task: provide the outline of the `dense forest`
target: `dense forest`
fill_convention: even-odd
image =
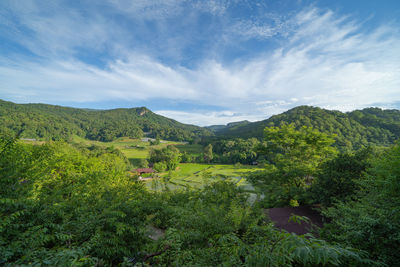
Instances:
[[[212,127],[218,137],[222,139],[231,138],[248,138],[255,137],[259,139],[263,139],[263,131],[265,127],[274,126],[278,126],[284,123],[293,123],[298,129],[302,126],[307,126],[315,128],[322,132],[336,135],[336,141],[335,145],[342,150],[349,150],[356,149],[370,145],[386,146],[392,144],[396,140],[400,138],[400,110],[384,110],[377,108],[368,108],[351,112],[345,113],[307,106],[299,106],[281,114],[273,116],[266,120],[250,123],[242,123],[227,125],[227,127]]]
[[[1,265],[12,266],[142,266],[154,265],[169,266],[355,266],[398,264],[398,256],[394,253],[399,240],[397,235],[387,236],[392,232],[398,231],[398,219],[387,214],[395,211],[399,191],[377,180],[379,187],[361,196],[356,204],[344,202],[328,212],[330,216],[335,217],[351,205],[359,205],[357,212],[349,215],[344,223],[336,221],[324,233],[324,240],[309,234],[303,237],[276,229],[263,212],[261,202],[250,205],[247,193],[227,182],[218,182],[207,185],[202,189],[177,191],[147,191],[142,182],[128,175],[125,158],[114,150],[92,147],[80,147],[61,142],[51,142],[40,145],[26,144],[15,139],[2,137],[0,141],[0,243]],[[386,164],[397,163],[398,145],[373,164],[370,174],[383,177],[399,172],[393,168],[387,169]],[[378,210],[379,221],[354,224],[355,216],[372,216]],[[364,198],[376,198],[377,206],[364,208]],[[351,235],[344,235],[342,227],[350,227],[352,232],[363,234],[356,239]],[[165,234],[157,238],[153,236],[155,229]],[[365,223],[373,223],[372,229],[365,228]],[[389,238],[381,243],[376,244],[381,238]],[[394,184],[399,176],[391,176]],[[327,151],[324,144],[319,151]],[[364,217],[371,221],[375,217]],[[386,200],[379,202],[382,196]],[[325,135],[317,135],[324,139]]]
[[[171,119],[156,114],[144,107],[127,109],[99,110],[93,110],[72,108],[43,104],[17,104],[0,100],[0,133],[15,134],[20,132],[22,138],[26,138],[50,140],[68,140],[74,135],[80,136],[91,140],[110,141],[123,136],[135,138],[141,137],[145,134],[149,137],[160,138],[168,140],[184,140],[189,141],[198,136],[211,135],[207,129],[191,125],[183,124]]]

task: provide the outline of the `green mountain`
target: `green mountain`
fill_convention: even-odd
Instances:
[[[249,121],[245,120],[244,121],[232,122],[225,125],[214,125],[204,127],[214,132],[216,132],[228,129],[233,129],[237,128],[241,126],[244,126],[250,123]]]
[[[52,139],[52,140],[63,139],[69,139],[73,134],[93,140],[107,141],[111,141],[116,138],[126,136],[134,138],[138,138],[145,135],[149,137],[160,138],[170,140],[189,141],[198,136],[207,136],[213,134],[207,129],[192,125],[183,124],[171,119],[156,114],[144,107],[137,108],[104,110],[96,110],[72,108],[43,104],[17,104],[10,102],[0,100],[0,132],[11,134],[21,132],[21,138]]]
[[[204,128],[192,125],[183,124],[171,119],[156,114],[144,107],[134,108],[124,108],[108,110],[97,110],[73,108],[43,104],[17,104],[0,100],[0,133],[12,134],[21,133],[21,138],[50,139],[54,140],[61,139],[67,139],[75,135],[93,140],[108,141],[124,136],[135,138],[145,136],[170,140],[189,141],[198,138],[216,135],[217,139],[246,138],[255,137],[261,139],[263,135],[263,129],[268,126],[278,126],[282,123],[294,123],[298,128],[304,125],[313,127],[323,132],[337,135],[336,145],[340,148],[356,149],[369,145],[390,145],[400,138],[400,110],[384,110],[377,108],[368,108],[345,113],[307,106],[300,106],[258,122],[243,121],[230,123],[226,125],[215,125]]]
[[[345,113],[307,106],[299,106],[278,115],[273,116],[265,120],[246,124],[235,127],[226,127],[216,131],[216,135],[220,138],[247,138],[254,137],[262,139],[263,135],[263,129],[268,126],[278,126],[282,123],[294,123],[298,128],[304,125],[313,127],[323,132],[337,135],[336,140],[336,145],[340,148],[358,149],[358,148],[370,145],[382,145],[384,146],[392,144],[400,137],[400,110],[384,110],[377,108],[368,108],[351,112]]]

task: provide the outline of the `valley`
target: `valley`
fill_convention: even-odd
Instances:
[[[221,181],[231,182],[246,191],[252,193],[257,193],[251,184],[247,182],[245,177],[250,173],[259,170],[263,169],[256,166],[236,164],[238,165],[229,165],[198,163],[180,163],[175,170],[168,172],[157,172],[150,176],[153,179],[143,180],[147,187],[152,190],[161,190],[167,188],[173,190],[179,189],[202,188],[206,185],[214,182]],[[125,157],[130,161],[132,171],[137,168],[147,166],[140,166],[142,160],[148,159],[150,149],[158,149],[166,147],[170,145],[176,146],[180,152],[188,153],[195,156],[203,154],[203,147],[200,145],[192,145],[181,142],[160,140],[160,144],[155,145],[151,145],[150,140],[144,139],[119,138],[111,142],[105,142],[89,140],[75,136],[71,142],[86,146],[96,146],[114,148],[122,152]],[[24,141],[28,143],[33,141]]]
[[[261,260],[263,266],[296,265],[337,265],[346,266],[381,265],[397,263],[399,259],[390,246],[400,240],[391,234],[400,231],[399,221],[396,216],[387,216],[396,210],[399,197],[392,189],[398,187],[399,146],[397,142],[400,110],[367,109],[346,113],[301,106],[259,122],[242,122],[205,128],[183,124],[156,114],[145,108],[120,109],[105,111],[91,111],[47,105],[22,105],[0,101],[0,203],[0,226],[0,253],[7,255],[3,263],[33,263],[40,266],[44,261],[50,266],[100,266],[105,262],[110,266],[132,266],[137,263],[155,265],[209,265],[213,262],[242,266],[251,266]],[[371,234],[381,241],[377,243],[365,238],[354,238],[358,233]],[[377,227],[370,227],[370,221],[376,221]],[[381,231],[390,225],[392,232]],[[283,246],[276,248],[278,242]]]

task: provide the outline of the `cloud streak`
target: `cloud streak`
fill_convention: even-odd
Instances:
[[[394,26],[379,27],[367,32],[362,30],[360,24],[348,17],[339,16],[332,11],[322,11],[317,8],[307,8],[287,18],[275,18],[273,24],[245,21],[239,22],[223,34],[231,34],[232,40],[241,36],[236,42],[273,38],[276,34],[280,35],[279,44],[264,50],[249,58],[239,58],[224,62],[211,56],[203,59],[190,67],[179,64],[169,64],[129,44],[130,37],[124,37],[125,29],[112,30],[113,23],[108,24],[100,15],[87,24],[82,15],[73,11],[64,16],[52,16],[41,19],[40,15],[28,16],[18,12],[21,23],[32,31],[32,36],[20,37],[21,33],[14,33],[14,37],[24,46],[41,58],[37,59],[0,55],[0,98],[20,102],[38,102],[57,103],[61,101],[74,103],[87,102],[103,102],[111,99],[136,102],[142,100],[161,99],[192,102],[197,104],[218,106],[224,112],[208,110],[199,115],[196,109],[182,111],[159,109],[158,113],[189,123],[204,125],[217,124],[246,119],[253,120],[262,119],[296,106],[305,104],[346,111],[382,103],[389,107],[400,101],[400,33]],[[140,13],[148,19],[159,16],[165,19],[181,11],[183,1],[165,1],[160,10],[154,5],[148,6],[147,1],[137,2],[131,7],[129,1],[112,1],[113,8],[134,15]],[[117,52],[101,67],[83,61],[76,57],[76,47],[86,47],[100,51],[111,49]],[[222,1],[217,5],[205,4],[196,8],[207,10],[211,15],[227,19],[228,5]],[[66,34],[61,34],[53,28],[53,23]],[[10,18],[3,17],[2,23],[12,23]]]

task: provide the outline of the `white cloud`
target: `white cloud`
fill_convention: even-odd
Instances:
[[[0,98],[20,102],[41,102],[56,103],[61,99],[65,102],[98,102],[111,100],[166,99],[191,102],[203,105],[218,106],[233,113],[209,112],[200,113],[163,110],[157,112],[184,122],[206,125],[246,119],[250,120],[261,119],[299,105],[307,104],[346,111],[382,103],[386,105],[400,101],[400,35],[397,29],[389,26],[381,27],[369,32],[363,32],[360,25],[348,18],[340,17],[331,11],[323,12],[315,8],[303,11],[283,22],[291,26],[290,31],[285,29],[285,37],[280,47],[260,54],[250,59],[242,59],[225,64],[214,58],[207,58],[191,68],[169,65],[117,42],[109,43],[112,36],[124,35],[109,28],[101,17],[86,24],[80,14],[71,13],[71,19],[67,15],[50,19],[41,19],[38,15],[20,20],[27,27],[31,27],[37,42],[29,46],[30,37],[21,38],[23,44],[42,55],[47,51],[57,51],[52,55],[35,61],[18,58],[9,59],[4,56],[0,58]],[[59,58],[57,50],[71,50],[76,46],[97,47],[90,44],[98,42],[98,46],[119,47],[122,52],[118,58],[109,61],[105,68],[99,68],[82,62],[71,56]],[[254,24],[248,23],[247,38],[269,37],[277,29],[267,30],[268,25],[261,25],[254,29]],[[145,2],[135,2],[134,10],[153,12],[154,6]],[[175,8],[181,1],[167,1],[161,6],[166,9]],[[226,11],[222,1],[220,6],[209,8],[220,14]],[[116,5],[130,12],[129,3],[118,1]],[[68,36],[58,33],[53,27],[56,23]]]
[[[150,19],[163,19],[171,16],[175,16],[179,15],[182,10],[182,4],[186,1],[182,0],[155,0],[151,1],[145,0],[137,0],[133,1],[129,0],[109,0],[108,2],[115,8],[120,12],[128,14],[135,18]]]
[[[297,22],[292,19],[287,19],[286,16],[276,14],[272,13],[266,13],[259,17],[250,19],[240,20],[232,24],[232,26],[228,27],[226,34],[231,38],[237,38],[238,35],[246,40],[251,39],[269,39],[273,37],[278,36],[286,37],[293,32],[295,25]]]
[[[154,0],[150,1],[146,0],[137,0],[133,1],[129,0],[107,0],[110,6],[123,13],[128,14],[135,19],[158,20],[162,20],[182,15],[183,12],[188,16],[187,12],[199,11],[212,14],[213,15],[223,15],[230,4],[230,1],[226,0],[206,0],[198,1],[176,0]]]

